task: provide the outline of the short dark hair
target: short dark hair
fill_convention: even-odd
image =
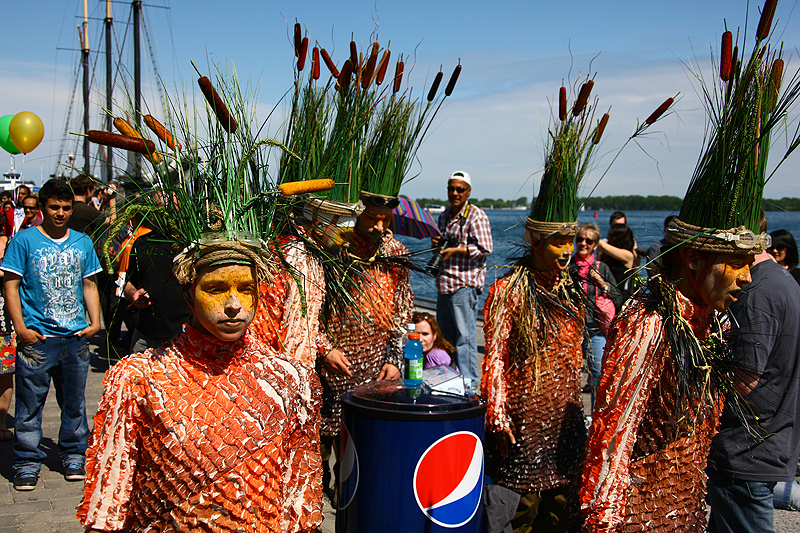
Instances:
[[[93,189],[95,187],[95,183],[94,179],[90,176],[85,174],[81,174],[72,179],[70,185],[74,193],[74,195],[78,195],[82,196],[87,194],[89,190]]]
[[[17,194],[21,188],[22,190],[23,188],[27,190],[29,195],[31,192],[31,188],[28,186],[24,184],[20,184],[16,189]]]
[[[4,203],[3,201],[3,208],[9,207],[9,206],[13,208],[14,207],[14,203],[12,201],[8,200],[7,199]]]
[[[74,202],[74,196],[73,191],[65,180],[58,178],[54,178],[47,181],[38,192],[39,200],[42,205],[46,205],[48,200],[52,198],[73,202]]]
[[[611,214],[610,219],[610,225],[611,225],[615,224],[617,220],[624,218],[625,218],[627,222],[627,218],[624,212],[620,211],[616,211]]]
[[[4,191],[0,192],[0,197],[6,196],[10,198],[14,197],[13,196],[13,192],[9,190],[2,190]]]

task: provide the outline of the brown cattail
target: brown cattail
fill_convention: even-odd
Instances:
[[[351,55],[350,60],[353,64],[355,69],[356,64],[357,66],[359,61],[359,56],[357,48],[355,41],[351,41],[350,44],[350,51]]]
[[[335,78],[339,78],[339,71],[331,59],[327,51],[323,48],[321,50],[321,54],[331,74]]]
[[[722,38],[720,68],[720,76],[723,81],[727,81],[730,79],[732,62],[732,33],[729,31],[724,32]]]
[[[431,87],[427,96],[428,103],[434,99],[439,86],[443,78],[443,72],[439,71],[436,75],[433,83]]]
[[[771,97],[771,107],[775,106],[777,102],[781,86],[784,63],[781,58],[777,58],[773,63],[770,77],[772,90]]]
[[[455,68],[451,76],[445,89],[445,96],[450,96],[453,91],[461,71],[462,67],[459,63]]]
[[[589,80],[582,86],[577,99],[574,105],[572,112],[573,116],[578,116],[584,110],[586,106],[592,90],[594,84],[594,80]]]
[[[661,104],[646,120],[646,124],[651,125],[666,112],[669,107],[673,104],[674,98],[670,97]]]
[[[376,77],[376,84],[379,85],[383,82],[387,69],[389,61],[391,55],[389,50],[387,49],[384,54],[379,64],[379,68]]]
[[[393,93],[399,92],[401,86],[402,78],[404,70],[404,61],[397,61],[395,76],[394,80]]]
[[[309,41],[307,37],[302,39],[297,62],[297,67],[298,71],[302,71],[304,67],[306,59],[308,46]]]
[[[771,26],[777,3],[777,0],[766,0],[762,11],[757,30],[756,36],[757,40],[765,40],[769,35]]]
[[[377,62],[378,54],[379,50],[379,46],[376,41],[373,45],[371,53],[368,59],[362,75],[361,85],[364,90],[367,90],[372,80],[375,69]]]
[[[295,54],[298,58],[300,54],[300,50],[302,42],[302,32],[301,25],[299,22],[294,25],[294,44]]]
[[[610,117],[609,113],[605,113],[601,119],[598,126],[593,139],[593,144],[598,144],[601,138]]]
[[[313,47],[312,58],[312,76],[314,80],[319,79],[320,75],[319,51],[318,47]]]
[[[350,79],[353,71],[353,64],[350,60],[346,60],[342,67],[341,72],[338,78],[339,83],[342,92],[346,92],[349,86]]]
[[[567,96],[566,87],[562,86],[559,92],[559,119],[562,121],[566,120],[567,116]]]

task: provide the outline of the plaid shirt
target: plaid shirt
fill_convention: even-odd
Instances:
[[[470,286],[475,287],[479,293],[483,290],[486,272],[485,268],[487,256],[492,253],[493,245],[491,227],[487,216],[481,209],[468,203],[459,215],[450,220],[452,206],[446,209],[439,217],[438,226],[442,234],[449,233],[458,239],[457,247],[467,247],[468,255],[454,255],[449,259],[444,261],[437,280],[437,287],[440,294],[452,294],[460,288]]]

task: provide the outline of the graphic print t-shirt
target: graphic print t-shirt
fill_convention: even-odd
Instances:
[[[46,336],[61,336],[75,334],[87,326],[84,304],[82,280],[102,270],[91,240],[84,234],[71,229],[65,239],[58,242],[46,236],[37,228],[17,233],[11,240],[2,263],[2,269],[21,276],[20,294],[23,318],[27,327],[38,331]]]

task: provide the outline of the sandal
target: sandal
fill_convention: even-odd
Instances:
[[[14,436],[14,434],[12,430],[8,429],[0,429],[0,441],[9,441],[13,440]]]

